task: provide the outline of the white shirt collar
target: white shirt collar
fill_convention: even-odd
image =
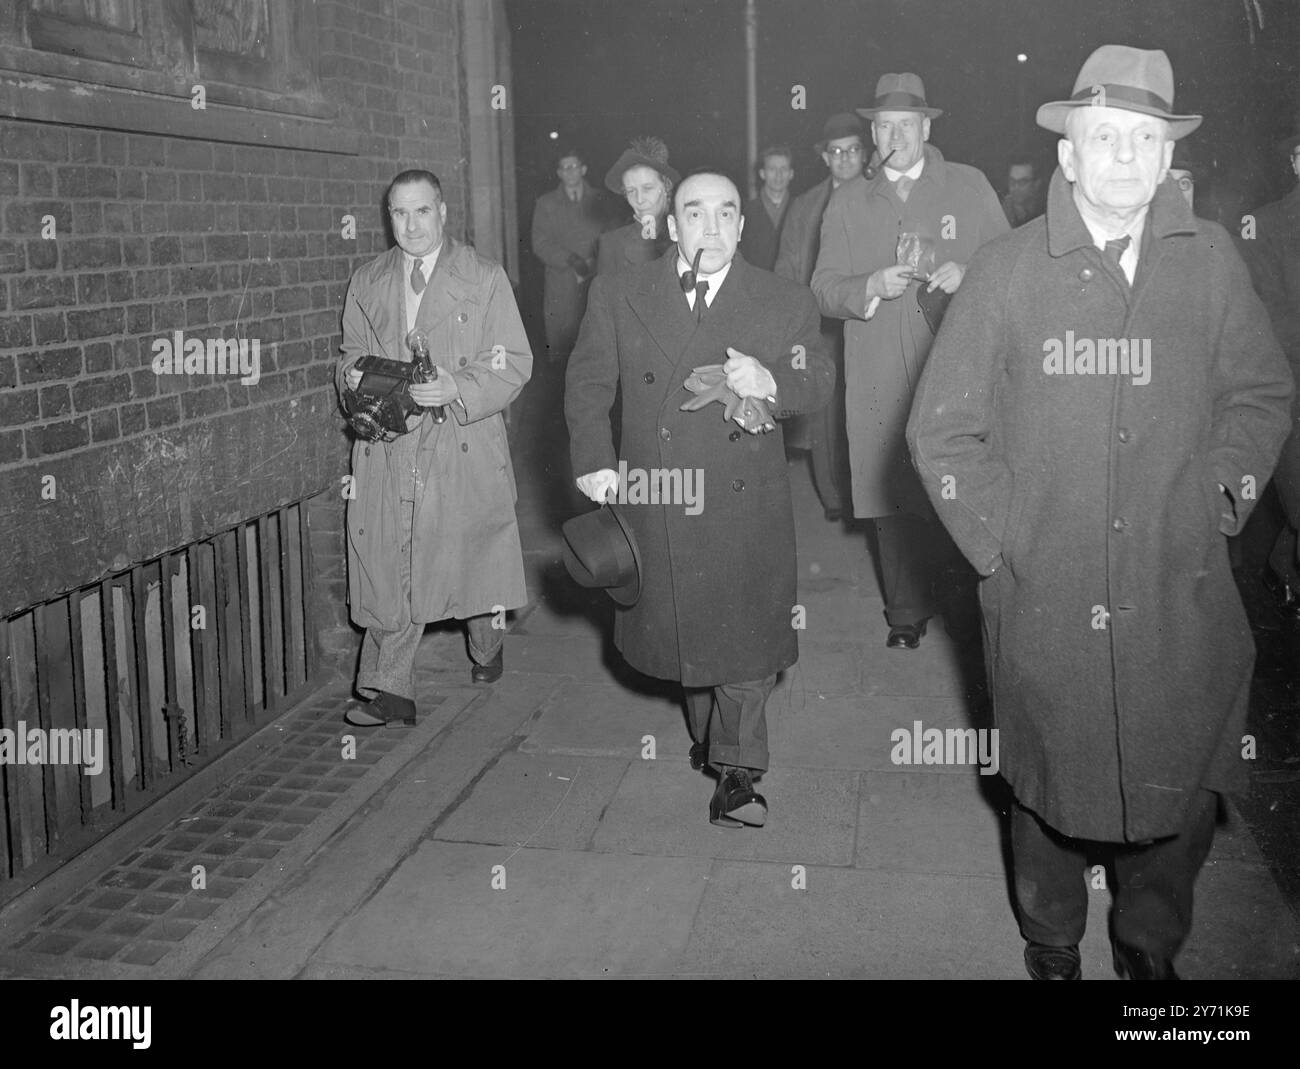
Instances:
[[[1140,246],[1151,206],[1148,205],[1123,233],[1113,236],[1102,230],[1100,226],[1080,211],[1080,215],[1096,247],[1104,252],[1106,241],[1128,235],[1131,239],[1128,246],[1120,256],[1120,266],[1131,285],[1135,278]]]
[[[408,281],[416,260],[419,259],[422,263],[421,271],[427,280],[431,275],[432,270],[437,261],[443,243],[441,241],[434,249],[420,257],[415,257],[403,250],[405,265],[405,273]]]
[[[924,167],[925,159],[924,153],[919,160],[910,169],[905,172],[901,172],[887,166],[883,168],[887,179],[891,182],[896,182],[904,173],[913,180],[918,179]]]
[[[729,261],[726,265],[715,273],[709,274],[702,271],[697,275],[697,282],[704,281],[709,282],[709,288],[706,294],[706,304],[711,305],[712,300],[728,275],[733,261]],[[690,270],[691,265],[684,260],[679,249],[677,260],[677,274],[679,278],[684,273]],[[690,293],[693,298],[694,290]]]

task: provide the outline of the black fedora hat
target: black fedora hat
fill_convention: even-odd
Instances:
[[[571,577],[581,586],[589,588],[603,588],[618,605],[629,607],[635,604],[641,592],[642,566],[641,557],[634,534],[618,506],[612,504],[570,519],[561,526],[565,542],[563,551],[564,563]]]

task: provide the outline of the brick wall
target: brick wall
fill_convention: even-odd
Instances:
[[[359,154],[347,155],[31,121],[0,120],[0,553],[0,617],[327,486],[337,488],[347,468],[347,447],[331,381],[346,283],[353,269],[386,248],[379,202],[388,179],[404,166],[429,166],[442,177],[451,233],[464,237],[468,195],[460,112],[459,0],[323,0],[317,6],[319,81],[325,99],[341,108],[340,126],[354,135]],[[258,339],[262,378],[252,386],[231,375],[155,375],[155,343],[177,331],[192,339]],[[326,597],[343,620],[340,516],[313,510],[329,542],[316,547]],[[346,214],[356,219],[356,239],[341,236]],[[57,237],[44,238],[51,216]]]

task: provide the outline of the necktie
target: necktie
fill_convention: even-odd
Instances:
[[[697,323],[701,322],[706,306],[705,296],[709,288],[709,282],[705,280],[700,280],[695,287],[695,310]]]
[[[1121,238],[1108,240],[1105,242],[1104,255],[1110,262],[1114,264],[1127,281],[1127,276],[1120,264],[1121,256],[1128,247],[1131,240],[1131,235],[1125,235]]]
[[[414,292],[421,294],[425,289],[427,282],[422,272],[423,259],[416,259],[413,264],[412,273],[410,277],[410,283]]]
[[[910,192],[915,180],[905,174],[899,178],[895,184],[895,189],[900,199],[906,203]]]

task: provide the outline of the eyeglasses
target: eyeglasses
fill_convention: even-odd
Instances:
[[[826,151],[828,155],[835,159],[847,157],[857,157],[863,155],[863,148],[860,144],[848,147],[828,147]]]

